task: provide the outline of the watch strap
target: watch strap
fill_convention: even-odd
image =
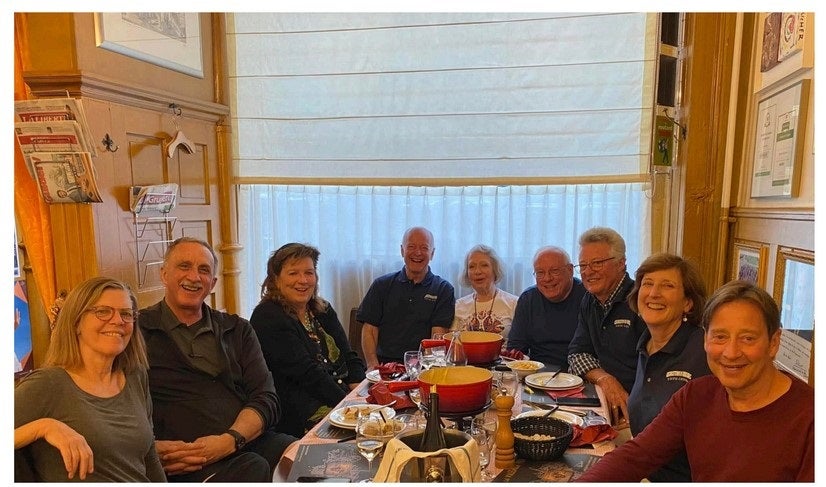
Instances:
[[[229,434],[234,438],[235,442],[236,451],[241,450],[244,446],[246,444],[246,440],[244,436],[239,432],[233,429],[228,429],[227,432]]]

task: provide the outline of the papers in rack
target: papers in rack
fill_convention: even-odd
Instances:
[[[139,214],[145,211],[153,211],[166,214],[175,208],[178,189],[178,185],[174,183],[168,183],[166,184],[144,186],[132,186],[130,189],[130,210],[134,213]]]
[[[103,202],[97,187],[95,170],[91,158],[97,155],[90,133],[81,101],[73,98],[57,98],[15,101],[15,134],[22,153],[26,159],[28,172],[37,183],[40,192],[45,201],[49,203]]]

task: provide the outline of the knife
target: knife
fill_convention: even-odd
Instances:
[[[555,372],[547,379],[545,381],[543,384],[543,386],[548,386],[549,383],[559,375],[562,371],[561,367],[560,369]]]
[[[587,412],[582,411],[575,409],[548,404],[544,404],[531,401],[523,401],[523,403],[528,405],[536,409],[547,410],[552,408],[557,407],[559,411],[569,412],[578,416],[583,417],[587,415]]]

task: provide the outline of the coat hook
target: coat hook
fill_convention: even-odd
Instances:
[[[175,103],[171,103],[167,106],[171,109],[173,114],[177,117],[181,117],[182,115],[182,108],[180,107]]]
[[[101,142],[104,146],[105,150],[111,152],[116,152],[119,148],[119,146],[116,146],[114,141],[110,136],[107,132]]]

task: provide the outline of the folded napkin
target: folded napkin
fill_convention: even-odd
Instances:
[[[547,390],[545,391],[551,398],[555,400],[560,397],[574,397],[583,398],[587,397],[584,393],[585,385],[573,388],[564,390],[553,390],[555,391]]]
[[[390,392],[387,383],[380,381],[370,387],[366,401],[372,404],[388,404],[393,401],[396,401],[392,407],[397,410],[412,408],[416,408],[416,405],[404,392],[395,394]]]
[[[609,424],[601,424],[599,425],[593,425],[583,428],[577,425],[573,425],[573,437],[569,446],[572,447],[578,447],[592,444],[614,439],[618,434]]]
[[[396,374],[404,374],[406,370],[404,364],[395,362],[389,362],[387,363],[381,364],[376,368],[379,372],[381,379],[386,380],[390,380],[391,377]]]
[[[453,481],[472,482],[479,482],[481,478],[481,468],[479,463],[480,457],[478,449],[478,445],[474,439],[470,439],[462,446],[442,449],[435,452],[420,452],[412,450],[409,446],[397,438],[393,438],[387,443],[375,476],[372,482],[409,482],[414,481],[421,482],[425,480],[408,478],[412,472],[418,471],[408,463],[417,459],[438,456],[446,456],[454,476]]]

